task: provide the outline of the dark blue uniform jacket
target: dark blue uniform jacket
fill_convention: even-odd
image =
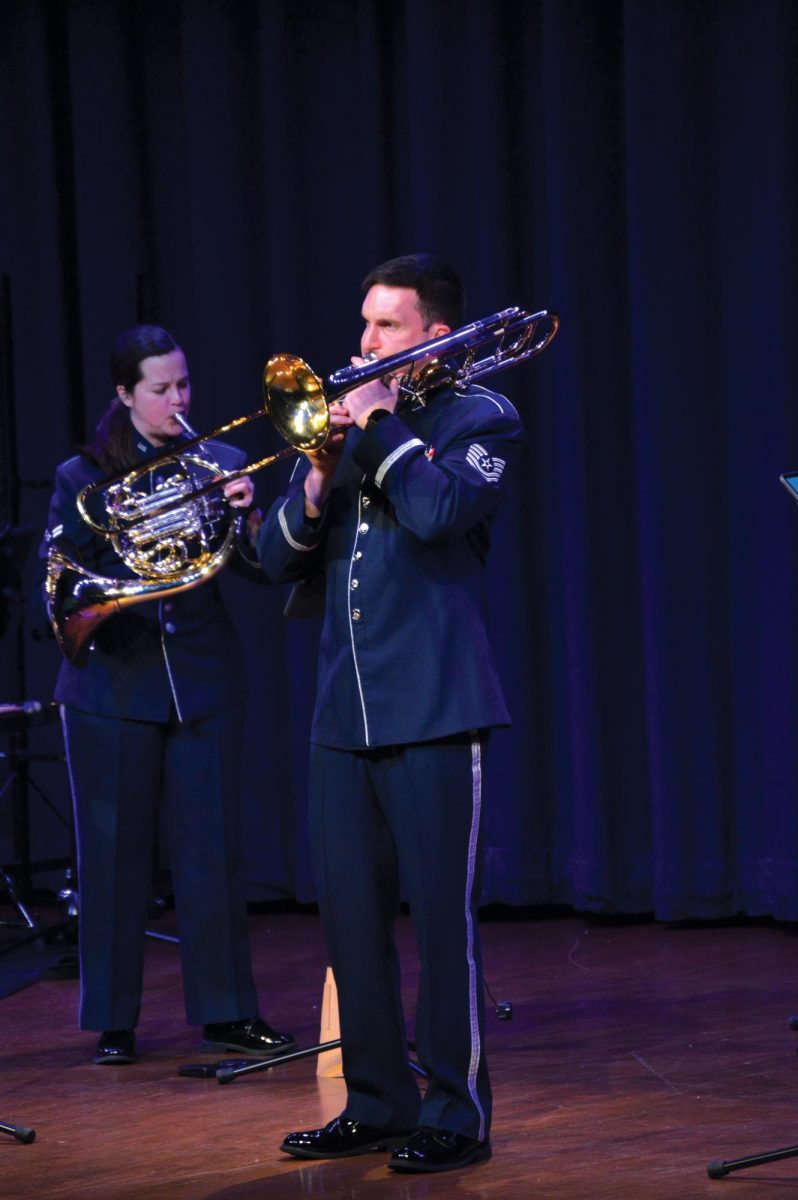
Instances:
[[[312,741],[335,748],[355,749],[430,740],[473,729],[510,723],[485,627],[481,591],[491,525],[504,492],[510,462],[523,434],[518,414],[506,398],[473,385],[461,394],[445,388],[432,393],[425,408],[412,409],[406,404],[365,431],[350,427],[325,512],[316,522],[305,517],[303,483],[309,465],[302,459],[286,495],[273,505],[258,535],[258,552],[266,574],[277,582],[310,580],[317,572],[325,576],[326,596]]]
[[[242,669],[238,641],[215,578],[188,591],[161,599],[139,603],[113,616],[97,627],[87,664],[79,668],[63,660],[55,688],[55,699],[72,708],[101,715],[155,722],[167,721],[174,712],[181,721],[193,721],[241,704]],[[85,484],[103,477],[104,472],[81,454],[58,466],[47,531],[39,553],[45,559],[51,539],[75,550],[81,564],[97,574],[120,579],[136,578],[106,540],[95,534],[80,516],[74,501]],[[211,456],[226,472],[244,466],[244,452],[219,442],[204,443]],[[158,452],[141,438],[138,447],[142,462]],[[240,560],[246,574],[263,573],[255,566],[245,567]],[[240,551],[235,549],[229,564],[234,567]]]

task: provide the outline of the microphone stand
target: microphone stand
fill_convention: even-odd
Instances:
[[[341,1046],[341,1040],[337,1039],[307,1048],[275,1056],[269,1059],[252,1061],[232,1060],[223,1060],[214,1064],[196,1064],[180,1067],[177,1072],[180,1076],[196,1078],[216,1078],[219,1085],[233,1082],[240,1076],[266,1070],[281,1064],[306,1058]]]
[[[290,1062],[294,1062],[341,1046],[341,1039],[336,1039],[299,1050],[276,1056],[269,1059],[253,1061],[231,1060],[222,1060],[214,1064],[193,1064],[178,1068],[178,1075],[185,1077],[200,1078],[215,1078],[220,1085],[231,1083],[241,1076],[265,1070]],[[409,1067],[422,1077],[427,1078],[427,1072],[417,1063],[412,1060],[408,1060]]]
[[[29,1144],[35,1140],[36,1135],[34,1129],[24,1126],[17,1126],[9,1124],[0,1121],[0,1132],[8,1133],[21,1143]]]
[[[732,1160],[716,1160],[708,1164],[707,1171],[709,1178],[718,1179],[733,1171],[777,1161],[784,1158],[798,1156],[798,1144],[790,1147],[742,1157]]]
[[[269,1069],[282,1064],[296,1061],[341,1047],[341,1039],[335,1039],[303,1049],[275,1056],[269,1059],[252,1061],[248,1060],[222,1060],[214,1064],[190,1064],[178,1068],[178,1075],[185,1077],[209,1079],[214,1077],[220,1085],[231,1083],[241,1076]],[[506,1021],[513,1019],[513,1007],[510,1001],[496,1001],[486,982],[485,989],[495,1006],[495,1011],[499,1020]],[[412,1059],[408,1059],[408,1064],[411,1069],[423,1078],[427,1078],[427,1071]],[[407,1044],[410,1051],[415,1051],[415,1044],[411,1041]],[[798,1018],[794,1019],[798,1029]]]
[[[798,1144],[788,1147],[746,1156],[731,1160],[715,1160],[708,1164],[707,1171],[710,1178],[719,1179],[734,1171],[773,1162],[790,1157],[798,1156]],[[798,1015],[794,1015],[789,1018],[788,1025],[793,1030],[798,1030]]]

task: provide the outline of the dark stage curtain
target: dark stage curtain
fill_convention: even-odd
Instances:
[[[471,318],[514,304],[560,311],[562,332],[543,357],[496,380],[524,413],[529,434],[522,469],[498,524],[485,591],[514,725],[491,742],[486,902],[571,905],[596,912],[653,912],[666,919],[748,913],[798,919],[796,546],[798,515],[777,477],[798,464],[796,229],[798,206],[798,9],[792,0],[183,0],[3,0],[0,4],[0,273],[7,277],[13,330],[13,386],[22,522],[39,531],[46,515],[47,488],[35,486],[94,424],[108,400],[107,353],[114,334],[141,316],[171,328],[187,351],[196,388],[192,421],[204,430],[259,406],[261,365],[276,350],[299,353],[324,373],[346,364],[359,343],[359,280],[383,258],[423,248],[453,260],[468,281]],[[306,744],[312,699],[316,627],[282,619],[283,590],[226,582],[246,648],[249,697],[246,799],[251,899],[314,898],[305,845]],[[47,699],[57,663],[53,644],[31,640],[25,617],[26,692]],[[246,435],[253,452],[279,441],[263,421]],[[265,504],[286,481],[282,467],[259,478]],[[34,837],[45,838],[50,817],[34,796]]]

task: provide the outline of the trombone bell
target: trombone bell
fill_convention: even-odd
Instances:
[[[288,354],[278,354],[269,359],[263,373],[264,407],[272,422],[284,440],[296,449],[303,451],[319,449],[326,441],[329,431],[329,412],[324,388],[320,379],[302,359]]]

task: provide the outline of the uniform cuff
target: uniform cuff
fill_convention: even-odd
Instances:
[[[353,459],[379,486],[392,464],[407,453],[424,447],[423,442],[412,434],[404,422],[394,414],[385,409],[377,409],[372,416],[379,414],[379,418],[372,423],[370,418],[353,452]]]

